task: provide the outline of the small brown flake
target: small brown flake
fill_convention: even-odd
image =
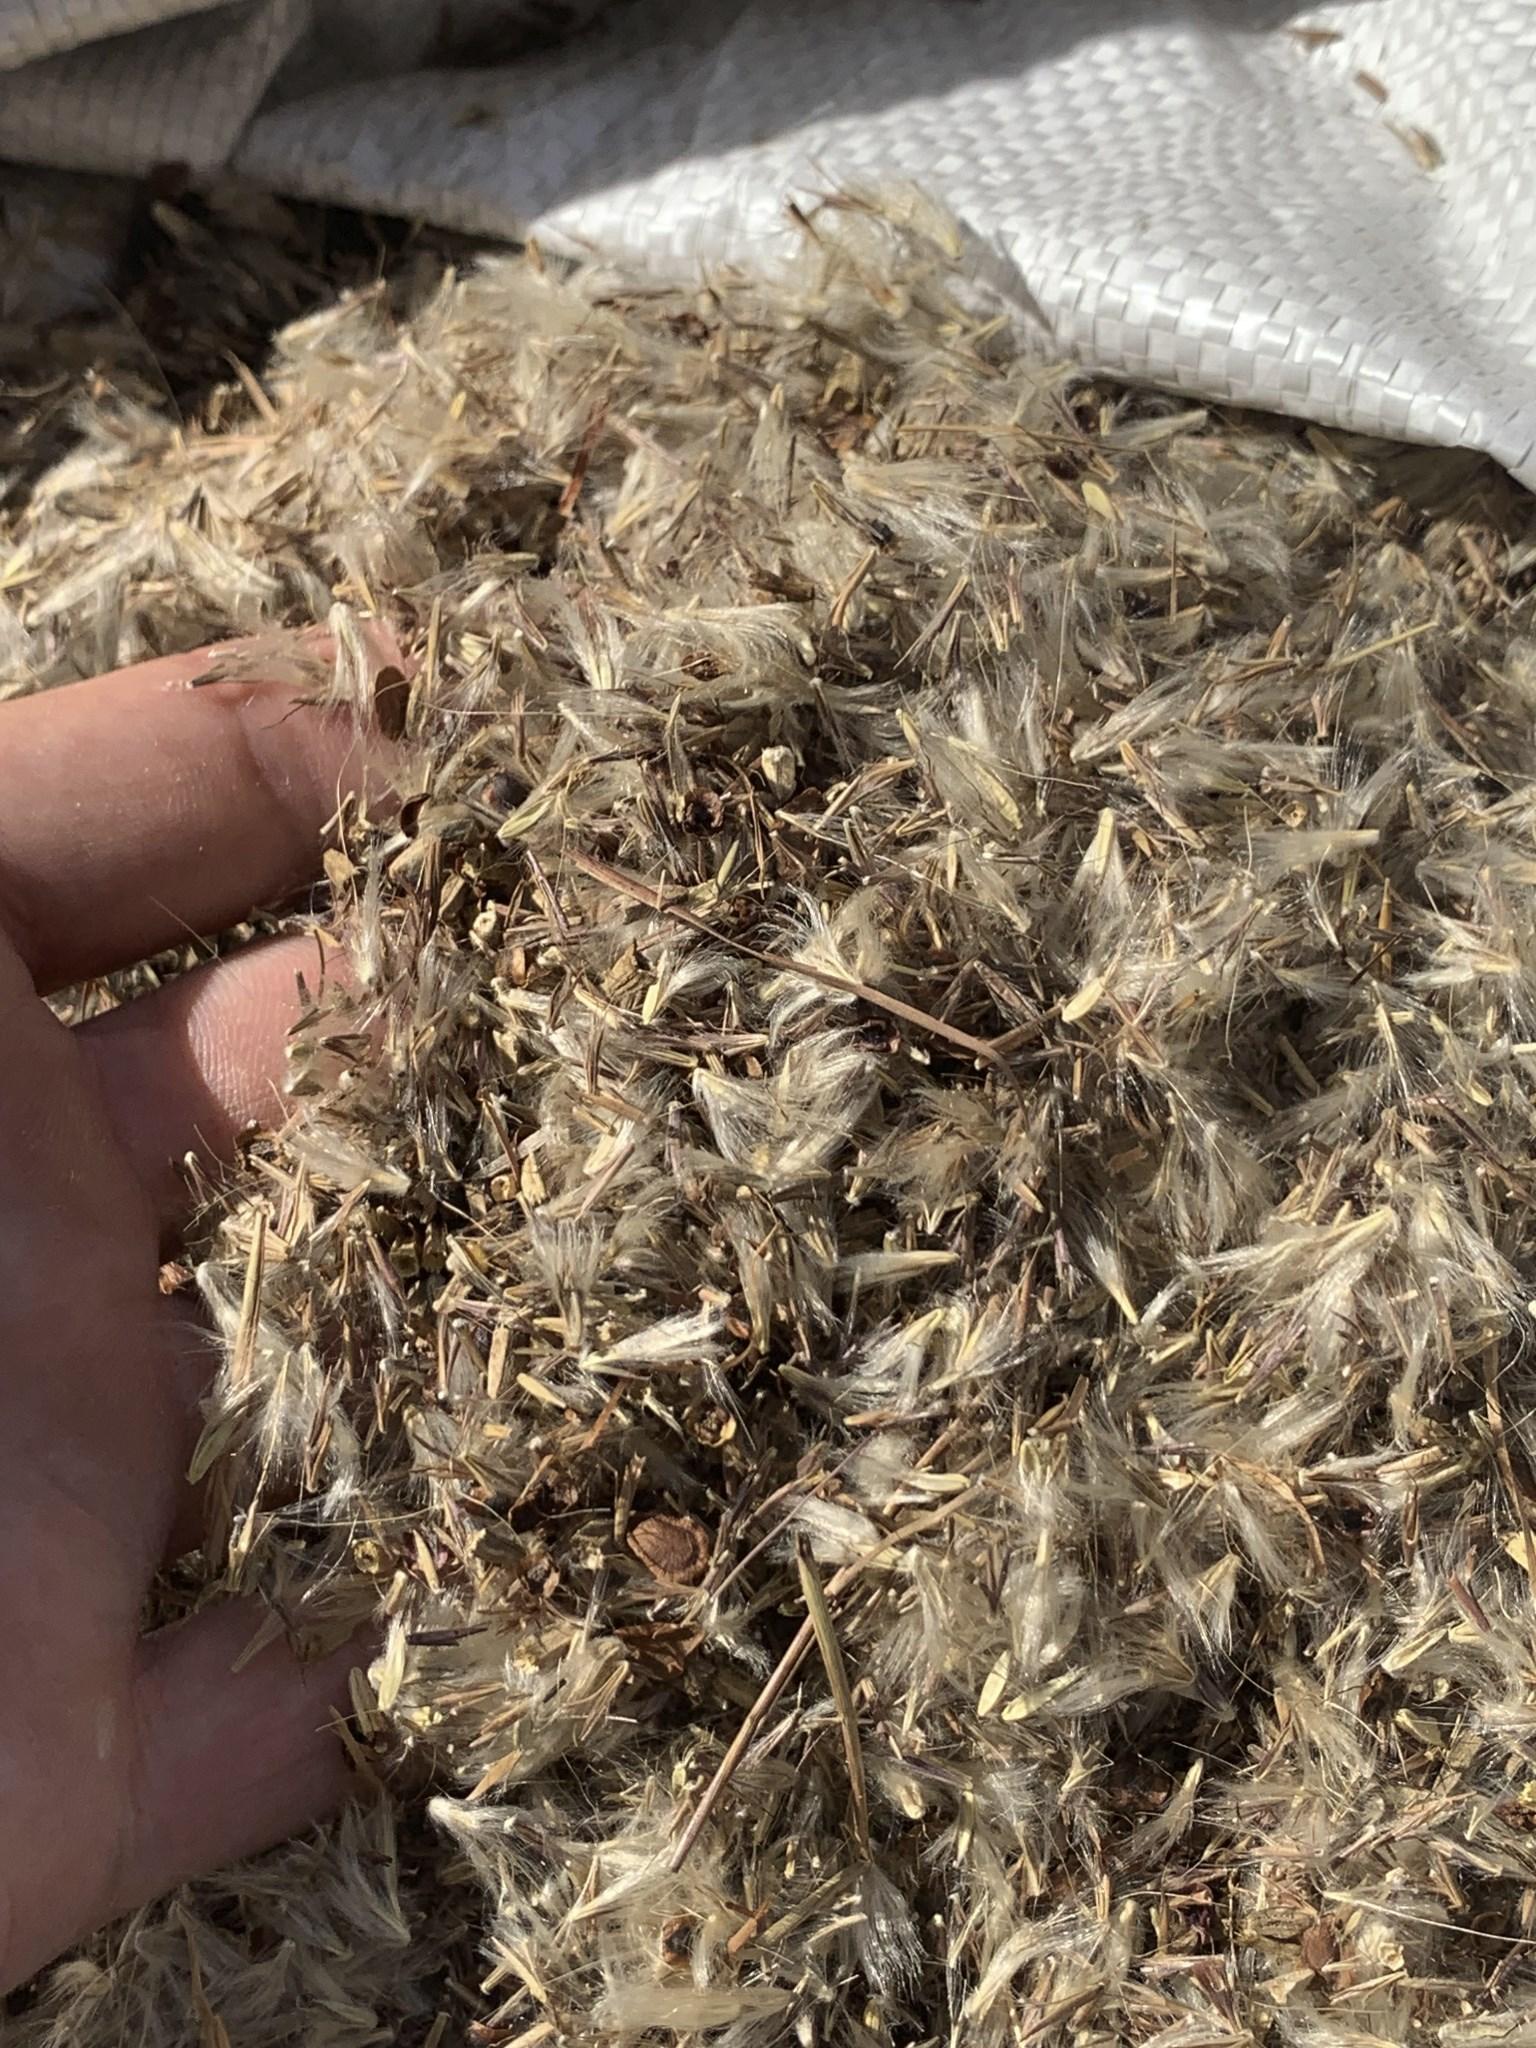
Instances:
[[[1315,1921],[1302,1933],[1299,1945],[1302,1960],[1306,1968],[1316,1974],[1338,1959],[1338,1947],[1334,1925],[1331,1919],[1324,1917]]]
[[[683,801],[680,814],[680,822],[684,831],[697,835],[720,830],[725,818],[725,801],[718,792],[704,788],[696,788],[689,792]]]
[[[702,1524],[694,1517],[659,1514],[645,1517],[631,1528],[628,1535],[629,1548],[639,1561],[658,1579],[671,1584],[690,1586],[698,1584],[704,1575],[710,1555],[710,1540]]]
[[[687,1915],[679,1915],[671,1918],[663,1925],[660,1938],[660,1960],[663,1968],[669,1970],[686,1968],[692,1956],[696,1927],[695,1921]]]
[[[389,740],[399,740],[405,733],[408,717],[411,687],[409,679],[400,667],[387,663],[379,668],[374,678],[373,695],[375,715],[380,732]]]

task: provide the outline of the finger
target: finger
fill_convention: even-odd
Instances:
[[[142,1508],[139,1519],[153,1564],[169,1564],[205,1547],[210,1537],[212,1481],[206,1477],[194,1484],[187,1475],[204,1431],[206,1411],[204,1404],[224,1356],[223,1347],[190,1290],[158,1304],[164,1333],[162,1352],[164,1378],[173,1406],[161,1446],[163,1455],[158,1468],[159,1490]]]
[[[122,1149],[155,1210],[163,1249],[173,1242],[189,1211],[191,1192],[184,1163],[189,1153],[211,1171],[232,1159],[237,1138],[252,1125],[275,1128],[288,1114],[282,1091],[287,1036],[301,1014],[300,975],[314,996],[340,971],[337,954],[313,937],[296,937],[258,944],[187,974],[76,1028],[74,1037],[93,1067]]]
[[[104,1141],[100,1100],[81,1064],[70,1032],[35,998],[26,971],[0,938],[0,1201],[0,1301],[10,1310],[33,1289],[61,1290],[63,1262],[88,1243],[92,1248],[93,1274],[137,1290],[153,1273],[153,1232],[147,1202],[118,1151]]]
[[[66,1499],[88,1503],[91,1517],[112,1528],[119,1559],[131,1556],[151,1570],[181,1492],[186,1463],[184,1425],[195,1409],[194,1374],[179,1363],[187,1347],[173,1331],[170,1304],[156,1297],[157,1217],[121,1146],[114,1143],[100,1085],[83,1058],[78,1040],[32,993],[24,968],[0,941],[0,1219],[0,1297],[11,1346],[0,1346],[0,1440],[32,1475]]]
[[[224,682],[192,687],[212,659],[208,652],[171,658],[0,705],[0,918],[42,992],[132,963],[189,934],[220,930],[260,904],[285,898],[318,871],[321,834],[345,793],[383,784],[382,753],[359,736],[350,718],[303,705],[299,688],[287,682]]]
[[[367,1656],[351,1646],[313,1665],[302,1666],[282,1642],[271,1646],[236,1670],[262,1616],[242,1602],[215,1608],[145,1640],[141,1650],[138,1724],[144,1737],[135,1807],[138,1823],[109,1909],[124,1912],[184,1881],[260,1852],[334,1811],[348,1795],[351,1780],[335,1720],[349,1711],[348,1676]]]

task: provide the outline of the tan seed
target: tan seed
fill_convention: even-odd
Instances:
[[[628,1544],[633,1554],[660,1581],[687,1586],[695,1585],[702,1579],[709,1560],[710,1544],[707,1532],[698,1520],[690,1516],[652,1515],[637,1522],[629,1531]]]

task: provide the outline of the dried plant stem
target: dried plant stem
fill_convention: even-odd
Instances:
[[[863,1856],[869,1853],[868,1799],[856,1708],[830,1609],[811,1558],[802,1544],[796,1551],[803,1596],[837,1712],[848,1773],[852,1819],[856,1844]]]
[[[682,1869],[758,1731],[815,1640],[814,1624],[808,1619],[802,1623],[742,1721],[669,1856],[668,1867],[675,1873]]]

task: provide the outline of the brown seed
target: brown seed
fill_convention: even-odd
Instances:
[[[628,1545],[634,1555],[658,1580],[688,1587],[702,1580],[709,1559],[710,1544],[708,1535],[702,1524],[692,1516],[650,1515],[636,1523],[628,1533]]]

